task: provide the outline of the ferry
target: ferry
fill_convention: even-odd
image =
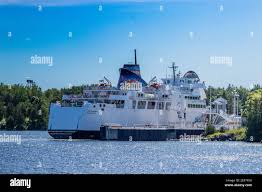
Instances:
[[[148,82],[142,78],[139,64],[137,63],[136,50],[134,50],[135,59],[134,63],[125,64],[119,69],[120,75],[116,88],[111,83],[107,78],[100,80],[98,84],[92,87],[88,86],[84,89],[82,95],[63,95],[62,102],[51,103],[48,127],[48,132],[53,138],[60,139],[76,138],[77,139],[104,139],[127,140],[157,140],[178,139],[180,135],[188,134],[191,135],[200,135],[204,132],[207,122],[211,116],[217,120],[216,124],[222,126],[226,119],[221,112],[210,112],[211,107],[207,107],[207,97],[205,91],[205,83],[200,81],[199,76],[193,71],[189,71],[182,75],[177,73],[177,66],[173,62],[171,67],[172,73],[171,77],[162,78],[160,84],[155,77]]]

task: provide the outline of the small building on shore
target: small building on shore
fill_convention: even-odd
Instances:
[[[227,102],[228,104],[227,100],[221,97],[218,98],[212,102],[212,108],[213,112],[220,114],[221,113],[227,113]]]

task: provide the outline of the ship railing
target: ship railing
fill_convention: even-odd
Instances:
[[[136,128],[168,128],[168,125],[160,124],[134,124],[133,127]]]
[[[203,123],[199,124],[201,123],[196,124],[198,123],[186,122],[188,123],[174,122],[176,123],[160,124],[134,124],[133,127],[136,128],[160,128],[177,129],[182,129],[180,128],[187,129],[192,129],[190,128],[197,129],[203,129],[205,128],[205,124]]]

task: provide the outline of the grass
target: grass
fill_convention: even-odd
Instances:
[[[225,130],[224,132],[220,132],[218,131],[212,134],[208,135],[207,134],[207,139],[210,140],[215,140],[225,136],[230,138],[231,140],[238,141],[244,141],[246,137],[246,128],[244,127],[241,128],[229,130]]]

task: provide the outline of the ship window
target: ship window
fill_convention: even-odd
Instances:
[[[197,104],[188,104],[188,108],[205,108],[206,106],[205,105]]]
[[[116,102],[115,100],[116,108],[124,108],[124,100],[116,100]]]
[[[157,109],[162,110],[164,109],[164,102],[158,102]]]
[[[136,107],[136,100],[133,100],[132,103],[132,108],[135,109]]]
[[[93,104],[94,102],[94,100],[93,99],[89,99],[87,100],[88,102]]]
[[[83,105],[83,101],[77,101],[76,103],[76,107],[82,107]]]
[[[167,102],[166,105],[166,110],[170,110],[171,106],[171,102]]]
[[[136,108],[141,109],[145,109],[146,103],[146,101],[138,101],[138,107]]]
[[[155,109],[156,102],[152,101],[149,101],[148,104],[147,109]]]

